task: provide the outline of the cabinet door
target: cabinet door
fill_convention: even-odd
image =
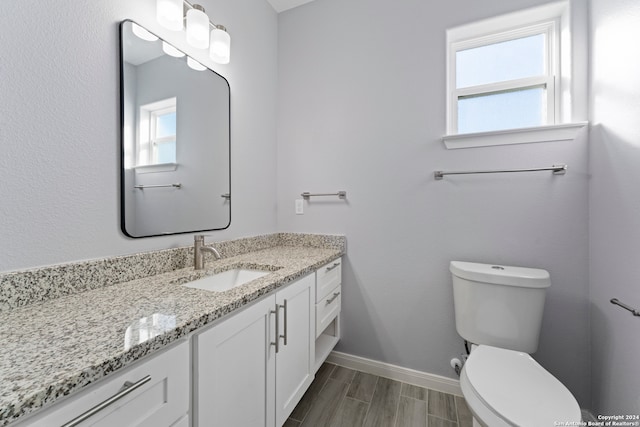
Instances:
[[[311,383],[314,377],[315,343],[315,275],[312,274],[277,292],[276,297],[278,306],[280,336],[279,351],[276,356],[276,424],[281,427]]]
[[[270,343],[275,339],[274,327],[275,321],[275,297],[271,296],[233,315],[210,329],[195,336],[194,384],[195,388],[193,420],[196,427],[226,427],[230,426],[255,427],[259,426],[272,427],[275,421],[275,401],[273,391],[275,387],[275,349]]]

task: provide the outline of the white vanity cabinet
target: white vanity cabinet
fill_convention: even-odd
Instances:
[[[188,337],[119,371],[78,393],[17,423],[15,427],[86,426],[213,427],[241,426],[252,427],[279,427],[283,425],[310,385],[317,370],[335,346],[340,337],[339,318],[341,303],[341,278],[342,260],[338,259],[259,300],[239,309],[210,326],[194,332]]]
[[[314,315],[315,295],[315,275],[311,274],[283,288],[272,295],[225,319],[209,329],[194,336],[194,426],[281,426],[285,421],[313,380],[315,359],[315,319]]]
[[[89,426],[111,427],[116,426],[146,426],[150,427],[165,426],[177,427],[189,425],[190,358],[189,343],[186,339],[180,343],[147,358],[120,372],[49,408],[44,410],[16,425],[16,427]]]

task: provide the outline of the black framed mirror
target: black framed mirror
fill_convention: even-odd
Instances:
[[[230,88],[226,79],[193,59],[132,21],[126,20],[120,24],[121,56],[121,229],[127,236],[135,238],[224,229],[230,225],[231,217],[230,160]]]

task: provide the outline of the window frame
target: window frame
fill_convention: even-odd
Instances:
[[[176,170],[177,166],[177,162],[178,140],[177,136],[178,130],[178,108],[177,97],[173,97],[158,101],[140,105],[138,109],[136,149],[134,170],[139,173],[160,172]],[[171,137],[155,138],[157,116],[163,114],[176,111],[176,134]],[[176,143],[176,163],[156,163],[157,159],[157,152],[156,143],[161,143],[174,140]]]
[[[458,101],[462,98],[466,97],[496,94],[538,87],[543,87],[546,91],[546,122],[540,126],[559,124],[561,119],[560,96],[561,91],[560,84],[560,15],[549,19],[528,22],[509,29],[488,31],[483,25],[478,25],[478,29],[473,29],[474,24],[470,24],[466,37],[460,39],[451,37],[448,31],[447,67],[447,135],[466,135],[458,132]],[[545,38],[545,59],[544,74],[539,76],[502,81],[461,88],[457,88],[457,72],[456,53],[461,51],[514,40],[539,34],[543,34]],[[510,130],[512,129],[496,129],[487,132]]]
[[[441,141],[447,150],[476,148],[505,145],[570,141],[581,139],[588,127],[588,51],[588,5],[583,2],[560,0],[525,9],[522,9],[456,26],[446,30],[445,61],[446,73],[443,82],[447,91],[444,95],[443,104],[446,104]],[[449,43],[481,36],[515,29],[550,20],[559,20],[560,25],[557,35],[560,52],[559,70],[555,83],[555,97],[560,100],[555,105],[556,124],[524,128],[461,134],[448,134],[450,104],[449,53]]]

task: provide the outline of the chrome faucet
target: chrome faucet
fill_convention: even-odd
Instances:
[[[205,246],[204,241],[204,235],[195,235],[194,238],[194,269],[199,270],[204,269],[205,264],[204,253],[207,252],[212,253],[216,259],[221,259],[220,253],[213,247]]]

